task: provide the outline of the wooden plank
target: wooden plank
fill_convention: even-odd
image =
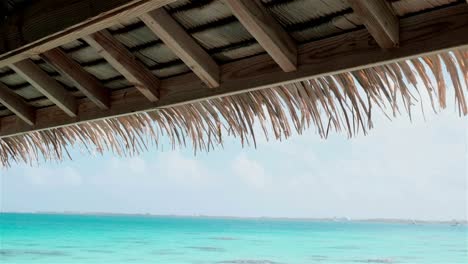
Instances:
[[[108,0],[104,1],[88,0],[43,0],[39,1],[33,1],[22,12],[5,20],[0,27],[0,42],[5,45],[0,51],[0,68],[4,67],[42,53],[46,51],[99,31],[121,22],[133,19],[151,10],[155,9],[176,1],[177,0]]]
[[[85,70],[75,61],[66,54],[59,48],[57,48],[46,52],[41,55],[43,59],[55,67],[58,72],[72,81],[77,89],[79,90],[92,101],[101,109],[109,109],[109,90],[102,85],[99,80]]]
[[[243,25],[285,72],[288,72],[296,70],[297,58],[297,48],[295,42],[281,26],[265,9],[258,0],[225,0],[235,15]]]
[[[143,94],[149,100],[153,102],[157,101],[159,97],[159,89],[160,83],[159,79],[127,50],[124,45],[114,38],[110,33],[104,30],[83,38],[89,45],[95,48],[100,55],[104,58],[119,72]]]
[[[168,13],[163,8],[159,8],[139,17],[173,52],[205,83],[211,88],[219,87],[219,80],[220,76],[219,67],[215,61],[211,57]]]
[[[150,102],[135,89],[122,90],[111,94],[111,107],[108,111],[97,108],[89,99],[80,99],[79,112],[79,117],[75,119],[67,116],[56,107],[45,108],[37,110],[36,119],[36,124],[34,128],[17,124],[14,117],[5,117],[0,120],[0,138],[23,133],[105,118],[126,115],[137,112],[166,107],[254,90],[308,79],[322,76],[355,70],[454,49],[468,49],[468,4],[458,5],[401,19],[400,48],[383,51],[375,42],[369,41],[372,37],[366,29],[360,30],[305,44],[300,46],[298,52],[298,71],[288,73],[282,71],[268,55],[260,55],[227,64],[221,67],[221,86],[216,89],[207,89],[193,73],[167,79],[161,82],[162,88],[161,99],[155,103]]]
[[[381,47],[387,49],[397,47],[399,43],[399,19],[394,13],[389,3],[385,0],[374,0],[370,1],[366,0],[347,0],[356,14],[357,14],[370,33]]]
[[[28,59],[14,64],[10,66],[10,67],[50,100],[71,117],[76,117],[77,109],[77,105],[76,98],[70,93],[63,88],[56,80],[51,77],[32,61]]]
[[[18,95],[6,86],[0,82],[0,103],[7,108],[30,126],[34,125],[35,121],[35,112],[34,108],[29,105]]]

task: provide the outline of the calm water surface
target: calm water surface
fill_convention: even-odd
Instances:
[[[119,216],[48,215],[34,214],[0,214],[0,263],[139,263],[254,264],[297,263],[468,263],[468,227],[437,224],[425,224],[421,225],[353,222],[324,222],[281,220],[252,220]]]

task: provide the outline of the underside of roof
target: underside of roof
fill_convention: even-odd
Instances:
[[[15,13],[21,10],[28,4],[32,1],[30,0],[0,0],[0,5],[1,9],[2,19]]]
[[[349,136],[372,127],[371,108],[381,108],[389,115],[409,111],[426,96],[436,110],[447,106],[446,89],[451,89],[460,115],[467,115],[468,6],[466,0],[382,0],[369,2],[358,0],[246,0],[110,1],[103,4],[84,0],[64,1],[76,6],[56,10],[57,0],[36,1],[2,0],[2,19],[0,25],[0,163],[7,166],[12,161],[32,162],[43,156],[53,159],[63,157],[67,147],[80,143],[99,153],[107,149],[123,154],[140,152],[163,135],[168,136],[174,145],[191,143],[195,149],[207,149],[222,143],[222,133],[230,133],[246,141],[254,141],[254,125],[259,124],[276,138],[286,138],[295,130],[300,133],[309,126],[314,126],[322,137],[333,131],[345,131]]]

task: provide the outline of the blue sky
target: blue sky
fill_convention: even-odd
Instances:
[[[434,220],[467,219],[467,159],[467,119],[460,117],[450,108],[437,116],[431,115],[425,120],[419,115],[411,124],[405,116],[390,122],[379,117],[369,135],[348,139],[343,135],[334,134],[327,140],[320,139],[312,130],[301,136],[297,135],[283,142],[267,142],[261,139],[256,149],[252,147],[242,148],[236,139],[228,139],[223,149],[195,155],[190,149],[175,150],[153,150],[138,157],[120,158],[110,154],[93,157],[74,152],[75,160],[61,163],[48,163],[35,167],[16,165],[7,170],[1,170],[1,210],[26,212],[43,211],[57,211],[171,214],[186,215],[297,217],[399,218]]]

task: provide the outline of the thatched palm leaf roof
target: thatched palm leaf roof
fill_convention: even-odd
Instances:
[[[13,162],[33,163],[41,159],[52,160],[67,157],[70,149],[79,146],[92,153],[110,151],[123,155],[133,155],[169,140],[171,146],[190,146],[196,151],[206,151],[221,145],[225,136],[231,135],[239,139],[242,144],[255,144],[256,135],[281,140],[312,127],[322,138],[333,132],[345,133],[348,137],[369,131],[376,111],[382,112],[390,118],[405,113],[410,115],[428,103],[435,112],[454,104],[459,115],[467,116],[468,44],[468,9],[465,0],[378,0],[370,2],[358,0],[255,0],[258,4],[250,12],[261,12],[260,20],[252,22],[263,26],[251,28],[236,8],[237,3],[248,5],[253,1],[239,0],[112,0],[96,3],[91,0],[70,0],[70,5],[57,6],[54,0],[27,1],[9,0],[7,12],[0,21],[0,152],[0,164],[7,167]],[[148,24],[148,14],[159,7],[178,28],[170,26],[169,38],[184,36],[183,51],[177,50],[177,39],[165,39]],[[89,36],[104,30],[113,41],[110,48],[118,47],[118,60],[109,59],[108,47],[99,47],[89,42]],[[67,59],[68,72],[58,68],[56,60],[44,54],[51,50],[60,50]],[[161,101],[149,102],[140,92],[146,89]],[[212,89],[204,84],[207,75],[216,79]],[[267,37],[261,37],[263,27],[267,27]],[[27,68],[16,65],[26,60]],[[102,104],[98,107],[92,103],[100,100]],[[146,87],[152,83],[161,87]],[[51,85],[55,92],[47,93]]]

